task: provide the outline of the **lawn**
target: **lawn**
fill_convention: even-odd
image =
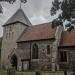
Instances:
[[[42,75],[64,75],[64,73],[62,72],[42,72]],[[35,75],[35,72],[16,72],[16,75]],[[0,71],[0,75],[7,75],[7,72],[5,71]]]
[[[42,75],[64,75],[64,73],[60,72],[57,73],[56,71],[55,73],[53,72],[49,73],[42,73]]]
[[[15,74],[20,75],[35,75],[35,72],[18,72]]]
[[[35,72],[16,72],[16,75],[35,75]],[[5,71],[0,71],[0,75],[7,75],[7,72]]]

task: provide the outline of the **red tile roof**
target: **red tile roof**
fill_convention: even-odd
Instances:
[[[71,30],[73,31],[68,32],[70,31],[64,31],[62,37],[60,44],[60,46],[75,46],[75,30]]]
[[[50,22],[48,23],[41,24],[39,25],[35,25],[27,28],[29,29],[25,30],[19,38],[17,42],[28,41],[38,40],[49,39],[55,38],[55,28],[53,28],[51,27],[51,23]]]

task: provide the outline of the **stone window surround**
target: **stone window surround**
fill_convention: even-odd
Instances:
[[[31,58],[34,62],[35,61],[39,60],[39,52],[40,48],[39,50],[40,46],[42,46],[40,47],[44,46],[44,48],[46,51],[46,56],[52,57],[51,56],[51,42],[49,45],[49,43],[44,45],[44,44],[39,45],[40,44],[36,42],[31,45],[33,46],[35,44],[37,44],[38,46],[38,59],[33,59],[32,56],[32,52],[31,53]],[[50,47],[50,54],[47,54],[47,48],[48,44]],[[32,50],[32,48],[31,46],[31,52]]]
[[[47,51],[47,55],[50,55],[51,53],[51,49],[49,43],[46,47]],[[48,50],[49,48],[49,52],[48,54]]]
[[[36,56],[34,55],[35,57],[33,57],[33,49],[35,45],[38,51],[38,44],[35,43],[32,45],[32,59],[38,59],[38,56],[37,56],[37,58],[36,58]],[[36,53],[36,52],[35,53]],[[38,54],[37,55],[38,55]]]
[[[58,52],[60,53],[60,51],[66,51],[67,53],[67,62],[61,62],[60,60],[59,61],[60,63],[65,64],[69,62],[68,57],[68,51],[66,50],[61,50]],[[60,55],[59,53],[59,58],[60,59]]]

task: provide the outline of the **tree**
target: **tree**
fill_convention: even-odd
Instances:
[[[7,2],[11,4],[12,4],[17,0],[0,0],[0,2]],[[3,13],[2,9],[3,9],[0,3],[0,13]],[[28,1],[26,0],[19,0],[23,3],[26,3]]]
[[[59,25],[63,25],[63,23],[65,20],[69,21],[69,24],[65,26],[67,26],[69,31],[70,31],[74,28],[75,24],[75,19],[74,21],[75,15],[75,0],[54,0],[52,3],[53,6],[52,7],[50,11],[51,11],[51,14],[52,16],[56,14],[58,10],[61,10],[62,12],[63,13],[59,14],[58,18],[57,18],[52,21],[53,25],[52,27],[58,26]]]

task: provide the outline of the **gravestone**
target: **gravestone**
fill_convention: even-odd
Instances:
[[[8,68],[7,71],[7,75],[16,75],[16,71],[15,68]]]
[[[41,72],[40,71],[36,71],[35,74],[36,75],[41,75]]]

